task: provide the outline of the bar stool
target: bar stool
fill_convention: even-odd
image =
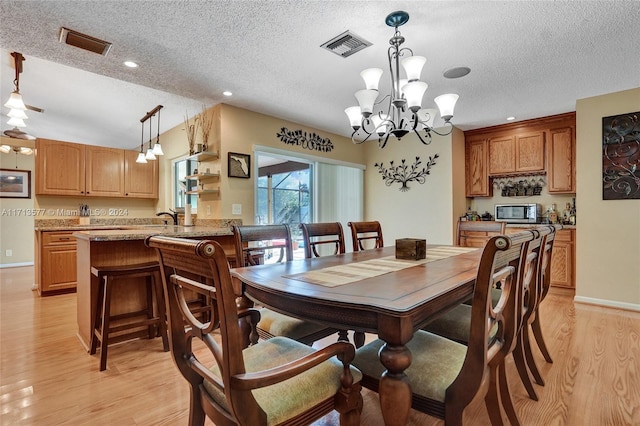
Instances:
[[[165,313],[164,299],[161,281],[159,277],[159,265],[157,261],[148,263],[112,266],[91,266],[91,273],[98,278],[99,283],[98,292],[98,301],[94,318],[90,349],[90,355],[95,354],[99,340],[101,349],[100,360],[100,371],[104,371],[106,367],[108,344],[126,340],[141,332],[139,331],[111,337],[110,334],[136,328],[147,326],[149,338],[154,338],[159,333],[163,341],[163,351],[169,351]],[[145,278],[146,292],[146,305],[142,310],[114,315],[110,315],[113,284],[118,280],[133,278]],[[134,317],[144,317],[137,320],[113,326],[109,322]],[[153,296],[155,292],[158,313],[154,315]]]

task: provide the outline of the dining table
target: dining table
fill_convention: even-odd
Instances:
[[[309,259],[299,259],[286,262],[231,269],[232,276],[249,301],[287,315],[333,327],[339,330],[350,330],[376,334],[385,343],[379,353],[380,361],[386,370],[381,377],[378,392],[385,425],[406,425],[411,407],[411,389],[405,371],[411,363],[412,355],[406,345],[412,338],[414,333],[429,322],[472,296],[482,249],[430,244],[426,246],[426,258],[418,260],[397,259],[394,246]]]

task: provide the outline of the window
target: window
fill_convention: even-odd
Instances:
[[[187,194],[188,191],[195,190],[198,184],[198,180],[188,179],[186,177],[196,173],[197,169],[197,161],[186,157],[176,159],[172,161],[173,167],[173,206],[176,208],[184,208],[186,204],[191,204],[193,213],[197,210],[197,206],[198,198],[197,194]]]

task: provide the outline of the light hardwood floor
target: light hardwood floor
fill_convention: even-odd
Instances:
[[[100,374],[98,370],[99,356],[88,356],[76,338],[76,294],[42,298],[30,290],[33,280],[33,267],[0,269],[0,425],[187,425],[188,389],[167,353],[163,352],[160,339],[128,342],[113,347],[109,352],[108,369]],[[553,289],[541,307],[547,341],[555,362],[549,365],[535,353],[547,386],[536,386],[541,400],[536,402],[528,398],[512,364],[508,365],[510,384],[518,414],[523,425],[587,425],[602,426],[640,425],[640,313],[601,308],[573,303],[571,294]],[[362,425],[383,425],[376,394],[363,390],[365,403]],[[476,400],[465,411],[465,424],[483,426],[490,424],[482,400]],[[423,426],[440,425],[444,422],[412,410],[409,424]],[[337,415],[332,414],[316,422],[316,426],[338,425]]]

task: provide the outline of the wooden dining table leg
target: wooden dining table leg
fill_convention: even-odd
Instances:
[[[380,321],[379,337],[386,342],[379,351],[379,358],[386,370],[383,374],[379,383],[379,397],[385,426],[396,425],[407,425],[411,406],[412,393],[405,370],[410,366],[412,359],[411,351],[405,345],[413,336],[413,328],[407,320],[397,319],[390,319],[391,324],[385,324],[385,320]]]

